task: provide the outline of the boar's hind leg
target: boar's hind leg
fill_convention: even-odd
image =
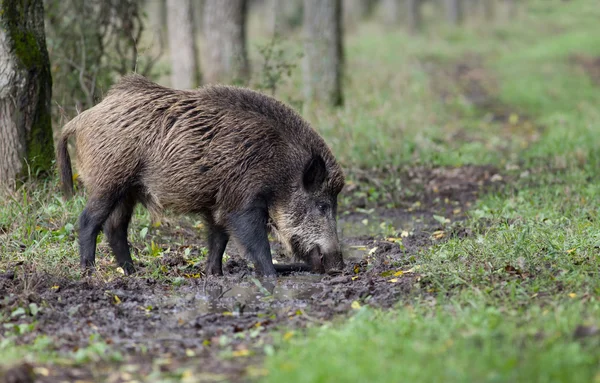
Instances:
[[[135,272],[128,242],[127,241],[127,232],[128,228],[136,201],[134,195],[131,193],[120,199],[104,224],[103,231],[107,238],[110,246],[119,266],[122,267],[127,276]]]
[[[223,276],[222,265],[222,259],[229,237],[225,229],[212,223],[209,223],[208,228],[208,258],[206,266],[206,273],[209,275]]]
[[[232,234],[236,237],[246,256],[252,260],[258,273],[267,276],[275,276],[276,272],[272,260],[266,225],[268,217],[266,205],[260,204],[256,204],[246,209],[232,215],[229,222],[232,230]]]
[[[94,267],[95,263],[96,240],[102,226],[119,200],[111,195],[103,195],[99,193],[94,193],[89,199],[84,209],[79,218],[79,235],[80,257],[81,266],[88,272]]]

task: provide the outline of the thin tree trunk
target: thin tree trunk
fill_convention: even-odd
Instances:
[[[508,18],[511,20],[515,19],[517,16],[517,5],[515,0],[505,0],[507,9]]]
[[[48,172],[51,168],[54,154],[50,107],[52,84],[48,54],[45,41],[44,22],[44,13],[42,0],[0,0],[0,76],[0,185],[15,186],[17,181],[28,174],[41,175]]]
[[[210,83],[245,83],[249,76],[249,64],[247,56],[246,35],[247,0],[205,0],[203,29],[205,39],[203,55],[205,72],[205,82]]]
[[[462,0],[445,0],[447,20],[454,25],[458,25],[462,23],[463,19],[463,7]]]
[[[341,13],[341,0],[304,0],[305,55],[303,64],[305,96],[308,101],[323,101],[331,105],[341,105],[343,101],[342,92],[343,48]]]
[[[417,32],[421,29],[422,25],[421,4],[421,0],[405,0],[406,4],[407,22],[408,27],[409,31],[413,33]]]
[[[494,0],[482,0],[483,2],[483,8],[484,16],[487,21],[491,21],[494,20],[495,16],[495,5]]]
[[[343,21],[344,25],[350,27],[355,25],[366,17],[368,13],[369,9],[369,4],[367,0],[343,0]]]
[[[178,89],[188,89],[196,87],[200,82],[200,73],[198,64],[196,43],[191,0],[167,0],[167,14],[168,38],[171,61],[171,86]]]
[[[401,11],[400,0],[382,0],[381,6],[383,13],[384,22],[388,25],[392,26],[396,26],[400,24],[401,15]]]

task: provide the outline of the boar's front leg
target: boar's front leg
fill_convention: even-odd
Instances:
[[[268,213],[266,203],[258,201],[241,211],[233,214],[229,218],[229,224],[231,229],[231,233],[236,237],[246,256],[252,260],[258,273],[267,276],[275,276],[276,272],[272,260],[270,245],[268,240],[267,227]]]

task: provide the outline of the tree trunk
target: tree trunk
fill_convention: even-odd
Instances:
[[[447,20],[454,25],[458,25],[462,23],[463,17],[462,0],[445,0]]]
[[[0,0],[0,76],[0,184],[14,187],[19,179],[28,175],[43,175],[51,170],[54,153],[50,111],[52,84],[48,54],[45,41],[44,22],[44,12],[42,0]]]
[[[381,4],[381,8],[383,15],[384,21],[387,25],[396,26],[400,24],[401,14],[400,7],[400,0],[382,0]]]
[[[167,0],[167,15],[168,37],[169,46],[171,61],[171,86],[178,89],[188,89],[193,88],[200,84],[200,73],[198,63],[196,43],[191,0]]]
[[[323,101],[331,105],[342,105],[342,91],[343,51],[341,11],[341,0],[304,0],[305,57],[303,64],[305,96],[308,101]]]
[[[203,63],[206,83],[246,83],[249,76],[249,64],[247,56],[246,39],[247,0],[205,0],[203,29],[204,33],[204,41]]]
[[[508,17],[511,21],[515,19],[516,18],[518,13],[517,10],[517,5],[515,0],[505,0],[506,4]]]
[[[421,4],[421,0],[405,0],[406,2],[407,23],[409,31],[413,33],[417,32],[421,29],[422,25]]]
[[[350,27],[355,25],[362,20],[368,15],[369,9],[369,2],[366,0],[343,0],[343,21],[344,25]]]
[[[495,7],[494,0],[482,0],[483,2],[483,8],[484,16],[487,21],[491,21],[494,20],[495,16]]]

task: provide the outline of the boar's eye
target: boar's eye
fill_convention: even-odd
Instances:
[[[318,209],[319,209],[321,213],[327,213],[330,209],[330,205],[327,203],[319,203],[318,205]]]

